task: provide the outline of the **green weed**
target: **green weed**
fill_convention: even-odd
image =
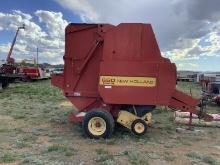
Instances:
[[[16,159],[14,154],[7,152],[9,153],[5,153],[0,157],[0,161],[4,163],[10,163],[15,161]]]
[[[65,154],[65,156],[71,156],[75,155],[77,151],[74,149],[64,145],[51,145],[53,146],[49,146],[47,150],[49,152],[60,152]]]
[[[129,162],[133,165],[149,165],[148,159],[145,157],[144,156],[141,152],[132,151],[128,151],[124,153],[128,156],[129,159]]]
[[[214,157],[207,155],[203,155],[196,152],[190,152],[185,155],[190,158],[191,160],[192,158],[192,161],[198,162],[202,162],[212,165],[220,165],[220,164]]]
[[[95,160],[97,162],[101,164],[108,164],[108,161],[110,163],[111,161],[112,163],[114,158],[112,154],[107,151],[103,149],[98,149],[96,150],[97,156]]]

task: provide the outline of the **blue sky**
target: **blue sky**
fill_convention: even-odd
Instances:
[[[102,1],[98,0],[35,0],[31,1],[23,0],[8,0],[0,4],[0,60],[5,58],[17,27],[25,22],[27,28],[19,34],[18,39],[13,54],[16,60],[18,61],[24,58],[33,58],[36,53],[36,47],[40,48],[40,62],[49,62],[55,64],[62,63],[62,58],[64,51],[64,28],[70,22],[74,22],[97,23],[101,22],[114,24],[116,25],[122,22],[134,22],[151,23],[154,29],[155,34],[163,56],[170,58],[172,62],[175,62],[179,70],[220,71],[220,0],[214,0],[211,1],[207,0],[199,1],[201,0],[168,0],[139,0],[135,1],[123,0]]]
[[[72,20],[77,22],[81,22],[80,17],[75,14],[69,10],[67,10],[60,6],[59,4],[52,0],[34,0],[30,1],[26,0],[6,0],[8,1],[4,1],[4,3],[1,3],[0,7],[0,11],[3,12],[7,13],[13,10],[20,10],[25,13],[33,13],[37,10],[45,10],[57,12],[62,12],[63,14],[64,19],[66,19],[70,21]]]
[[[32,15],[36,10],[44,10],[58,12],[62,12],[63,14],[63,18],[69,21],[70,22],[81,22],[81,21],[78,15],[75,14],[69,10],[64,9],[64,8],[54,1],[52,0],[32,0],[31,3],[27,0],[8,0],[3,2],[0,6],[0,12],[7,13],[9,13],[14,10],[19,10],[25,13],[28,13]],[[15,32],[13,31],[0,31],[0,34],[1,38],[0,43],[4,43],[9,41],[12,40],[13,37]],[[34,21],[37,21],[37,19],[38,18],[34,17]],[[43,29],[43,26],[39,23],[42,27]]]

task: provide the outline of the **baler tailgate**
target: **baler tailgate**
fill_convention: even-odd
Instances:
[[[170,109],[171,108],[180,110],[184,112],[189,112],[197,115],[203,118],[205,118],[203,119],[209,121],[213,120],[213,117],[210,115],[206,113],[201,111],[198,106],[199,104],[199,100],[193,98],[180,91],[176,90],[175,89],[173,96],[171,98],[169,105]]]

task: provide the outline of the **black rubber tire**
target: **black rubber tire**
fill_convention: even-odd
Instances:
[[[114,130],[115,124],[113,117],[110,113],[104,110],[96,109],[98,110],[93,110],[87,113],[84,118],[82,123],[82,127],[85,135],[90,138],[92,139],[109,138],[112,134]],[[89,121],[94,117],[99,117],[103,119],[106,123],[106,131],[101,135],[95,135],[90,132],[88,128],[88,125]]]
[[[22,78],[22,81],[25,82],[32,82],[33,81],[30,76],[26,76]]]
[[[0,90],[1,92],[3,88],[2,87],[2,83],[0,81]]]
[[[2,89],[6,89],[9,85],[9,82],[8,81],[4,81],[2,84]]]
[[[220,99],[216,101],[216,103],[219,107],[220,106]]]
[[[141,136],[145,134],[147,130],[147,125],[145,121],[141,119],[137,119],[133,121],[131,125],[131,131],[134,135]],[[138,123],[142,123],[144,126],[144,131],[141,133],[136,132],[135,127],[135,125]]]

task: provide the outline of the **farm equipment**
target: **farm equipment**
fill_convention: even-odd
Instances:
[[[130,23],[123,23],[116,26],[108,24],[70,24],[66,27],[65,34],[65,39],[64,72],[61,74],[52,75],[52,84],[62,89],[65,95],[78,110],[78,113],[70,113],[69,120],[72,122],[82,122],[83,129],[86,135],[91,138],[108,138],[113,133],[115,122],[117,122],[129,129],[136,135],[142,135],[146,132],[147,128],[150,123],[151,116],[150,112],[158,105],[167,106],[171,108],[195,114],[208,121],[213,120],[211,116],[202,111],[202,105],[199,100],[195,99],[176,89],[176,83],[177,77],[175,64],[171,63],[169,59],[162,57],[154,34],[150,24]]]
[[[207,101],[208,102],[213,102],[217,104],[218,105],[220,105],[220,75],[212,74],[211,76],[211,74],[208,76],[204,76],[203,74],[203,79],[201,80],[202,90],[202,95],[203,99]]]
[[[22,80],[24,81],[31,82],[29,81],[39,80],[46,79],[50,78],[50,75],[47,74],[45,70],[40,67],[36,64],[35,60],[28,60],[26,59],[22,61],[23,65],[20,67],[19,68],[19,75],[20,73],[23,77]],[[27,66],[25,61],[34,61],[34,66]]]
[[[15,66],[15,61],[13,57],[12,59],[12,53],[14,46],[16,42],[17,37],[19,32],[19,30],[24,29],[25,29],[25,25],[22,26],[17,28],[17,30],[14,38],[12,42],[12,44],[6,59],[6,63],[1,65],[0,70],[0,89],[3,89],[8,87],[9,83],[15,81],[15,79],[18,79],[22,77],[20,76],[22,75],[18,74],[18,69],[16,65]]]
[[[212,99],[212,101],[216,103],[216,104],[220,106],[220,95],[216,95],[218,96],[214,96]]]
[[[23,76],[22,80],[25,81],[29,82],[31,81],[38,80],[47,79],[50,77],[46,76],[46,75],[45,71],[39,67],[32,67],[28,66],[24,66],[19,68],[19,73]]]

